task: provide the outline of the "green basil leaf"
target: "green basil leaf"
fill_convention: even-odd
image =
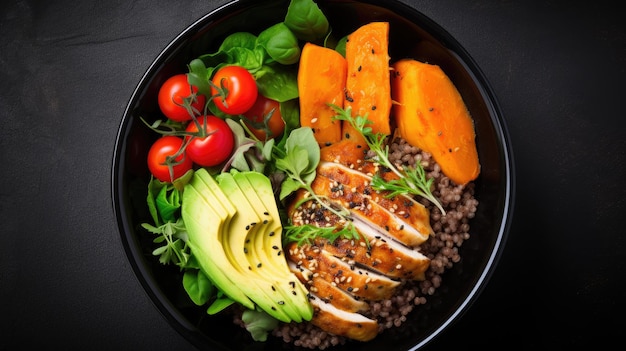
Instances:
[[[286,143],[285,147],[287,154],[291,154],[293,150],[302,149],[304,150],[307,158],[307,167],[301,170],[298,174],[314,172],[320,160],[320,150],[319,145],[315,139],[311,128],[307,127],[301,127],[292,131]]]
[[[229,48],[228,53],[231,60],[230,64],[238,65],[243,67],[253,72],[260,69],[262,66],[263,60],[263,56],[256,50],[240,47],[234,47],[230,49]]]
[[[299,40],[314,42],[325,37],[329,30],[330,26],[328,20],[315,2],[311,0],[292,0],[288,8],[288,10],[284,20],[285,25],[291,29],[291,30]]]
[[[183,277],[183,286],[189,297],[196,305],[201,306],[208,302],[215,292],[215,288],[211,281],[206,276],[201,270],[185,270]]]
[[[156,207],[160,215],[161,219],[165,222],[176,222],[176,215],[181,206],[181,199],[180,192],[176,189],[169,186],[164,186],[160,191],[156,198]]]
[[[255,75],[259,92],[266,97],[281,102],[295,99],[299,97],[297,82],[297,67],[280,65],[264,65],[259,72]]]
[[[216,314],[220,312],[234,303],[234,301],[228,297],[224,296],[217,299],[209,306],[207,310],[207,314],[212,315]]]
[[[298,39],[290,29],[282,21],[266,29],[260,33],[257,39],[257,45],[263,47],[270,57],[277,62],[284,65],[289,65],[297,63],[300,57],[301,50],[299,46]]]
[[[218,51],[227,51],[232,48],[238,47],[253,50],[255,46],[257,38],[254,34],[247,32],[236,32],[229,35],[225,38],[220,46]]]

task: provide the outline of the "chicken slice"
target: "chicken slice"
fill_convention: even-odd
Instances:
[[[430,264],[430,260],[416,249],[405,246],[390,238],[384,229],[354,217],[353,223],[362,240],[350,240],[340,239],[331,244],[326,239],[319,239],[315,243],[334,255],[347,261],[351,264],[357,264],[375,270],[392,278],[401,279],[423,280],[425,271]],[[293,206],[288,208],[288,213],[294,225],[310,224],[318,227],[333,226],[341,227],[345,225],[339,217],[322,207],[313,200],[302,204],[296,211]],[[301,198],[305,194],[298,194],[296,198]]]
[[[426,207],[409,196],[397,196],[390,198],[385,196],[386,192],[375,191],[370,185],[372,179],[371,174],[367,174],[363,172],[340,164],[329,162],[322,162],[318,165],[317,174],[324,176],[337,182],[344,190],[344,195],[347,190],[361,194],[362,197],[375,202],[392,213],[404,222],[417,230],[426,240],[433,231],[430,225],[430,214]],[[378,170],[371,170],[377,173]]]
[[[363,312],[369,309],[369,305],[365,302],[354,297],[343,290],[323,279],[322,279],[311,271],[301,266],[299,268],[293,261],[288,261],[289,268],[307,288],[311,294],[315,294],[317,297],[325,302],[333,304],[336,308],[350,312]]]
[[[378,322],[355,312],[351,312],[342,310],[312,294],[310,297],[310,301],[314,309],[314,314],[311,323],[326,331],[335,335],[343,336],[354,340],[363,341],[369,341],[376,337],[378,330]]]
[[[387,209],[372,199],[367,190],[361,191],[350,187],[350,184],[343,184],[318,173],[311,186],[314,192],[319,196],[325,196],[329,201],[350,211],[352,216],[375,227],[381,228],[386,235],[408,246],[415,246],[419,245],[428,239],[430,232],[421,232],[415,227],[410,224],[393,210]],[[376,193],[370,189],[369,193]]]
[[[401,283],[386,276],[370,270],[358,267],[332,255],[328,252],[316,246],[307,244],[299,246],[295,243],[291,243],[287,245],[287,258],[294,262],[298,268],[302,267],[311,271],[320,278],[356,297],[372,301],[384,300],[389,298],[394,294],[395,288]]]
[[[328,239],[317,239],[315,243],[317,246],[335,256],[343,259],[347,259],[349,264],[353,262],[360,265],[376,271],[389,277],[397,279],[420,280],[424,279],[426,270],[430,264],[430,259],[414,249],[402,245],[392,240],[389,240],[366,224],[356,221],[354,223],[358,231],[362,236],[362,240],[352,240],[341,238],[331,243]]]

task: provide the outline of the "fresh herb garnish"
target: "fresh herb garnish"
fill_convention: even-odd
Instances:
[[[295,226],[291,225],[284,227],[285,232],[283,240],[283,243],[296,242],[298,246],[305,244],[311,244],[314,239],[318,238],[322,238],[332,242],[341,237],[348,239],[359,239],[358,233],[354,230],[353,224],[350,222],[349,224],[341,228],[333,227],[319,227],[314,225],[308,224]]]
[[[352,110],[349,105],[346,109],[330,104],[331,108],[337,113],[335,119],[347,122],[363,136],[369,148],[375,154],[374,161],[387,168],[399,177],[397,179],[385,180],[378,173],[372,177],[371,185],[375,190],[386,191],[391,191],[385,197],[393,197],[399,195],[415,195],[423,197],[438,207],[438,208],[444,216],[446,213],[439,201],[432,193],[431,188],[434,179],[427,179],[425,171],[418,162],[415,167],[402,167],[401,170],[389,160],[389,147],[386,141],[387,136],[383,133],[374,133],[371,127],[367,125],[373,123],[364,116],[352,116]]]
[[[180,218],[174,222],[168,222],[157,227],[149,224],[150,223],[142,223],[142,227],[148,231],[158,236],[152,242],[162,245],[153,250],[152,254],[159,257],[159,263],[166,264],[172,263],[184,269],[189,259],[190,255],[184,236],[186,236],[185,227]]]
[[[272,157],[275,166],[278,171],[284,172],[286,176],[281,185],[281,189],[279,197],[281,201],[297,190],[302,189],[306,190],[309,195],[295,204],[296,208],[308,201],[314,200],[327,210],[342,219],[346,224],[343,228],[337,231],[342,235],[351,238],[360,238],[349,217],[351,213],[346,209],[337,209],[332,206],[326,201],[326,197],[318,195],[313,191],[311,185],[316,176],[316,169],[320,160],[320,150],[311,128],[307,127],[302,127],[293,130],[288,137],[284,145],[275,145],[272,149]],[[306,231],[312,228],[307,227],[301,230]],[[329,229],[338,230],[334,226]],[[285,232],[289,232],[288,228]]]

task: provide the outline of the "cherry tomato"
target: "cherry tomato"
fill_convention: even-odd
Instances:
[[[170,165],[167,164],[166,158],[175,154],[179,151],[183,144],[183,139],[175,136],[163,136],[155,141],[149,150],[147,159],[148,167],[154,177],[164,182],[172,182],[183,175],[192,168],[193,164],[192,159],[182,152],[175,160],[170,161]]]
[[[212,79],[212,94],[215,105],[222,111],[227,114],[234,115],[244,114],[254,103],[258,94],[258,90],[255,79],[248,70],[240,66],[234,65],[229,65],[221,68],[217,71]]]
[[[194,136],[186,147],[186,153],[192,161],[201,166],[209,167],[221,164],[231,155],[234,145],[234,136],[229,126],[224,120],[212,115],[197,118],[200,128],[204,128],[206,120],[206,133],[209,135],[204,137]],[[198,133],[198,128],[194,122],[190,122],[186,129],[187,132]]]
[[[163,114],[168,118],[174,121],[183,122],[192,119],[192,117],[183,105],[183,99],[192,96],[192,89],[190,84],[188,83],[186,74],[179,74],[171,77],[166,80],[161,87],[158,94],[158,104]],[[203,111],[206,100],[205,95],[196,95],[196,100],[190,105],[199,112]],[[197,93],[198,89],[194,85],[193,89],[193,93]]]
[[[252,121],[252,123],[245,122],[252,133],[261,141],[279,136],[284,132],[285,124],[280,111],[280,105],[278,101],[266,97],[259,93],[254,104],[244,115],[248,120]],[[264,120],[271,112],[271,115],[267,123],[266,129],[264,125]],[[270,136],[267,135],[267,131],[269,128]]]

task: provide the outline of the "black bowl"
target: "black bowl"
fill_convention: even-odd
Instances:
[[[361,1],[343,0],[329,1],[317,0],[318,5],[329,19],[335,35],[340,37],[371,21],[390,21],[390,54],[393,61],[403,57],[410,57],[441,66],[460,91],[474,119],[482,171],[475,183],[475,195],[480,203],[476,216],[471,223],[471,237],[460,249],[462,260],[444,275],[442,285],[426,304],[416,309],[402,327],[383,333],[371,342],[346,345],[361,350],[416,350],[428,343],[465,312],[486,284],[502,251],[511,220],[514,192],[513,163],[509,139],[495,95],[475,62],[457,41],[441,27],[418,11],[398,1]],[[183,289],[178,268],[161,265],[152,254],[152,238],[140,229],[140,224],[149,220],[145,199],[149,175],[145,160],[149,146],[155,135],[138,118],[159,116],[156,96],[159,87],[171,74],[187,72],[187,62],[199,55],[214,51],[227,34],[237,31],[249,31],[255,33],[283,19],[289,1],[250,1],[238,0],[216,9],[191,25],[172,41],[155,60],[140,81],[129,102],[121,123],[115,149],[113,167],[113,203],[122,241],[131,265],[150,298],[175,329],[200,349],[219,350],[271,350],[292,348],[278,340],[272,339],[265,343],[253,343],[244,329],[233,325],[229,317],[207,316],[204,309],[191,304]]]

